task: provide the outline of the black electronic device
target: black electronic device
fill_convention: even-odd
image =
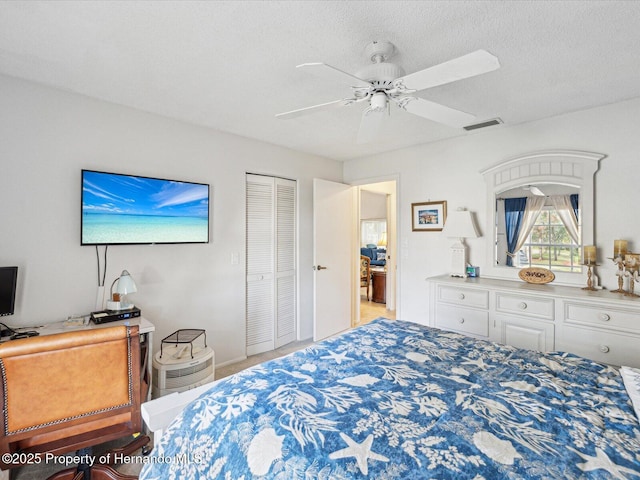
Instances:
[[[39,332],[32,330],[27,331],[23,330],[17,331],[12,328],[1,322],[0,322],[0,341],[5,341],[1,339],[4,338],[9,337],[10,340],[12,340],[24,338],[28,338],[34,336],[38,336]]]
[[[140,308],[134,307],[129,309],[123,310],[107,310],[92,312],[91,315],[91,319],[94,323],[99,324],[140,317],[141,313]]]
[[[171,179],[163,179],[105,172],[82,170],[81,207],[81,245],[151,244],[182,243],[209,243],[209,206],[210,190],[209,185]]]
[[[0,267],[0,316],[6,316],[14,314],[17,282],[18,266],[11,266],[9,267]]]
[[[33,331],[23,331],[21,332],[15,332],[15,333],[11,335],[10,339],[13,340],[25,338],[27,338],[40,335],[39,332]]]

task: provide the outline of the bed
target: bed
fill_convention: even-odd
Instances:
[[[141,471],[140,480],[195,479],[348,479],[355,478],[388,479],[480,479],[640,478],[640,426],[619,369],[561,352],[541,353],[478,340],[412,323],[381,319],[287,356],[257,366],[217,382],[189,406],[170,424]]]

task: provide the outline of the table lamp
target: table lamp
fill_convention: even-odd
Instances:
[[[378,247],[386,247],[387,245],[387,232],[382,232],[377,244]]]
[[[136,293],[137,288],[135,283],[127,270],[123,270],[120,276],[115,279],[111,286],[110,300],[107,303],[107,310],[123,310],[133,308],[135,305],[126,303],[126,299],[125,296],[130,293]],[[113,297],[115,293],[117,295],[117,299]]]
[[[476,238],[480,236],[478,232],[474,221],[471,212],[460,208],[458,210],[449,214],[446,219],[442,232],[445,236],[458,239],[451,247],[452,262],[451,265],[451,276],[456,277],[466,277],[467,255],[467,249],[464,243],[464,238]]]

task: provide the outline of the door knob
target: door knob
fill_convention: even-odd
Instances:
[[[314,269],[315,270],[319,270],[317,271],[326,269],[328,268],[320,265],[318,265],[313,267]]]

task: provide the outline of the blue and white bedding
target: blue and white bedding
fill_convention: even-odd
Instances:
[[[169,427],[140,475],[141,480],[202,479],[377,479],[494,479],[640,478],[640,428],[618,369],[568,354],[535,352],[481,341],[411,323],[381,319],[288,356],[252,368],[222,380],[184,410]]]

